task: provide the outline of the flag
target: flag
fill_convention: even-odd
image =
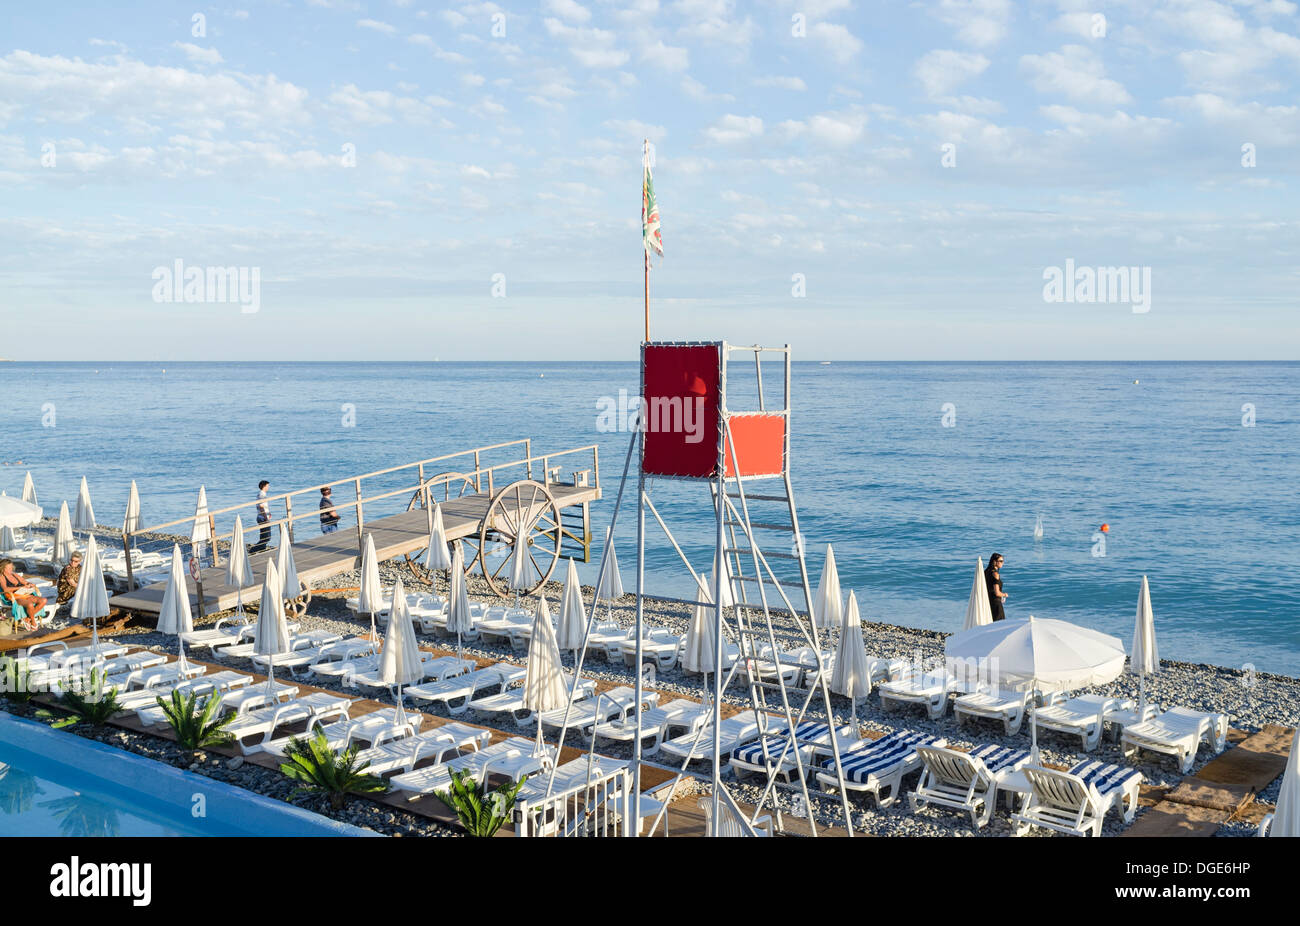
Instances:
[[[647,144],[643,158],[643,242],[646,253],[655,253],[662,257],[663,253],[659,213],[649,161]]]

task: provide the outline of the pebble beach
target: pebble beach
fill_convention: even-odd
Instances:
[[[1228,713],[1231,727],[1249,733],[1267,724],[1294,725],[1300,715],[1300,679],[1163,659],[1160,673],[1147,681],[1147,697],[1152,703]],[[977,832],[965,816],[932,807],[913,814],[904,798],[885,810],[849,792],[855,832],[881,836],[1012,835],[1011,819],[1001,805],[989,824]],[[919,708],[884,709],[875,692],[857,706],[857,719],[864,730],[887,732],[903,727],[940,734],[959,749],[993,742],[1023,749],[1029,746],[1029,724],[1010,737],[997,722],[958,723],[951,711],[934,722]],[[922,660],[927,667],[942,659],[944,633],[864,621],[863,634],[870,656]],[[358,570],[329,579],[329,590],[314,594],[306,615],[299,620],[303,630],[318,629],[350,636],[370,629],[345,606],[346,590],[360,583]],[[1107,738],[1087,757],[1108,762],[1125,762],[1139,769],[1150,787],[1171,787],[1184,777],[1171,757],[1143,752],[1125,761],[1118,743]],[[644,602],[645,625],[685,634],[692,609],[680,603],[647,596]],[[658,674],[652,688],[665,701],[673,697],[703,698],[702,678],[674,668]],[[1044,762],[1068,767],[1084,757],[1078,739],[1044,731],[1038,739]],[[582,676],[625,686],[634,684],[633,667],[590,653],[582,666]],[[386,588],[401,577],[409,593],[446,594],[445,580],[439,577],[434,588],[420,582],[404,565],[393,562],[380,565],[381,578]],[[843,814],[837,793],[818,792],[810,781],[811,811],[818,824],[842,826]],[[152,630],[138,620],[124,633],[123,642],[175,653],[175,639]],[[466,654],[485,659],[523,662],[527,653],[509,646],[466,641]],[[628,593],[610,608],[602,601],[599,617],[629,628],[635,624],[635,598]],[[1125,674],[1103,688],[1078,692],[1137,698],[1138,679]],[[783,810],[804,816],[802,793],[795,786],[775,789]],[[724,775],[738,799],[757,803],[763,787],[737,780],[729,769]],[[491,594],[481,576],[470,575],[470,599],[491,604],[507,603]],[[780,644],[798,645],[803,640],[789,621],[774,616],[774,626]],[[836,724],[850,722],[849,701],[833,695],[831,704]],[[1218,831],[1221,836],[1253,836],[1254,825],[1229,822]],[[746,705],[746,688],[733,679],[725,701],[738,707]],[[631,758],[631,747],[601,742],[598,752],[618,758]],[[508,720],[494,723],[463,715],[458,716],[509,732],[531,736]],[[562,586],[552,581],[542,590],[556,614]],[[420,644],[454,648],[454,639],[420,634]],[[1128,826],[1115,814],[1107,816],[1105,835],[1116,835]],[[309,679],[312,684],[357,696],[357,689],[345,690],[329,679]],[[245,671],[253,668],[248,660],[205,655]],[[825,719],[819,694],[810,702],[806,717]],[[1257,797],[1270,804],[1277,799],[1278,780]],[[1198,754],[1192,775],[1215,755],[1205,747]],[[679,795],[698,789],[700,781],[687,778],[679,788]],[[701,778],[707,777],[708,763],[692,763],[689,771]],[[571,732],[566,745],[585,747],[581,737]],[[566,667],[573,667],[573,653],[562,653]],[[440,706],[425,712],[449,717]],[[535,606],[536,593],[521,604]],[[592,589],[584,588],[586,602],[591,602]],[[393,821],[382,829],[401,828]],[[209,623],[223,615],[207,615]],[[428,828],[416,824],[413,833]],[[1048,835],[1035,827],[1033,834]]]

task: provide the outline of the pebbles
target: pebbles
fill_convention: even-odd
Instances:
[[[1151,703],[1227,712],[1233,726],[1252,733],[1267,723],[1294,725],[1300,715],[1300,682],[1288,677],[1259,673],[1248,678],[1242,671],[1213,666],[1164,661],[1159,674],[1147,680],[1147,697]],[[886,810],[849,792],[855,830],[878,835],[923,836],[952,835],[1008,836],[1013,832],[1008,813],[1001,802],[990,824],[976,833],[967,816],[931,807],[913,815],[906,799],[907,786],[915,786],[911,777],[898,801]],[[1029,746],[1028,722],[1019,734],[1006,736],[999,722],[958,723],[950,712],[939,721],[930,721],[920,709],[883,710],[876,695],[858,705],[858,720],[864,727],[884,732],[901,727],[924,730],[944,736],[952,746],[966,748],[991,742],[1024,749]],[[1132,765],[1142,771],[1149,786],[1172,786],[1182,778],[1174,759],[1145,752],[1126,762],[1117,743],[1107,738],[1093,753],[1081,753],[1079,739],[1043,732],[1038,742],[1045,762],[1070,766],[1083,757]],[[927,668],[942,660],[945,635],[936,631],[865,622],[862,633],[872,656],[921,660]],[[309,798],[294,802],[342,820],[386,832],[445,835],[446,829],[401,812],[388,822],[389,809],[355,798],[338,814],[314,806]],[[301,619],[302,629],[323,629],[347,635],[370,629],[345,608],[341,595],[313,598],[309,615]],[[684,634],[691,614],[689,606],[647,597],[643,605],[645,624]],[[678,695],[701,698],[701,679],[675,669],[659,673],[653,687],[664,701]],[[603,654],[588,653],[582,675],[628,686],[636,681],[631,666],[606,662]],[[811,811],[819,824],[844,825],[839,793],[821,792],[810,782]],[[128,630],[122,641],[175,652],[175,638],[142,628]],[[465,645],[466,652],[481,659],[522,661],[525,653],[476,641]],[[387,587],[400,575],[411,593],[426,589],[402,564],[381,564],[381,578]],[[739,800],[757,803],[763,791],[761,784],[736,781],[729,767],[723,775]],[[1137,698],[1138,679],[1125,674],[1108,686],[1079,693],[1102,693]],[[796,647],[806,642],[790,621],[773,616],[778,645]],[[773,790],[782,813],[799,812],[803,794],[797,785]],[[634,596],[626,595],[615,604],[611,618],[626,628],[634,624]],[[494,604],[504,603],[491,594],[481,576],[470,576],[471,598]],[[601,742],[599,752],[618,758],[631,758],[631,746]],[[833,696],[831,707],[836,723],[849,722],[848,700]],[[734,681],[723,701],[744,707],[747,692]],[[329,587],[340,588],[360,584],[355,571],[330,578]],[[556,614],[562,586],[554,581],[544,590]],[[807,718],[826,719],[819,694],[809,703]],[[1110,836],[1126,826],[1112,813],[1103,830]],[[249,774],[255,780],[266,771],[249,766],[225,774]],[[311,684],[355,694],[326,679],[311,679]],[[1204,747],[1198,755],[1192,774],[1214,756]],[[1223,835],[1247,835],[1239,825],[1224,826]],[[1276,800],[1277,783],[1260,795],[1261,800]],[[224,660],[236,668],[251,669],[249,660]],[[684,780],[677,794],[693,792],[698,785]],[[448,647],[448,640],[422,637],[422,642]],[[708,773],[708,763],[693,763],[690,771]],[[446,580],[439,576],[435,591],[446,595]],[[586,746],[576,734],[570,734],[567,745]],[[273,790],[290,792],[280,775]],[[561,654],[566,666],[573,668],[572,653]],[[606,605],[601,603],[600,620],[606,620]],[[501,729],[520,733],[507,721]],[[442,707],[430,712],[449,717]],[[212,774],[208,764],[199,773]]]

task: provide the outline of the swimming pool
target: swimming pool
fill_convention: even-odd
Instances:
[[[131,754],[76,735],[0,712],[0,836],[374,836],[378,835],[239,788]]]

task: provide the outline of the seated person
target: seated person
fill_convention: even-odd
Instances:
[[[8,602],[14,602],[27,612],[23,624],[24,629],[33,630],[40,626],[35,617],[46,607],[47,600],[37,595],[37,589],[21,575],[17,573],[14,564],[10,559],[0,560],[0,592]]]
[[[82,553],[73,553],[68,564],[60,572],[56,581],[57,595],[56,602],[61,605],[71,600],[75,595],[80,576]]]

